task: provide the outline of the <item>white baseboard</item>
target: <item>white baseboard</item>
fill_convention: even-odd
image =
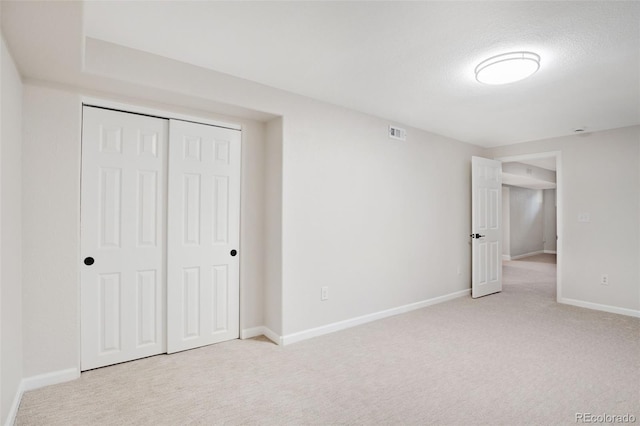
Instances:
[[[263,335],[276,344],[281,345],[281,336],[280,336],[265,326],[260,326],[241,330],[241,339],[247,339]]]
[[[23,394],[28,391],[51,385],[74,380],[80,377],[80,371],[76,368],[72,368],[70,369],[62,370],[26,378],[22,379],[18,388],[4,426],[12,426],[14,425],[18,410]]]
[[[546,250],[541,250],[543,251],[538,251],[519,255],[513,256],[508,255],[504,254],[502,256],[502,260],[505,261],[517,260],[518,259],[544,253],[545,254],[557,254],[556,251]]]
[[[446,295],[402,306],[338,322],[286,335],[281,337],[281,344],[286,345],[338,331],[381,319],[415,310],[454,299],[460,297],[466,296],[470,294],[470,289],[466,289]]]
[[[465,296],[470,294],[470,289],[466,289],[446,295],[374,313],[347,320],[337,322],[307,330],[290,334],[282,337],[265,326],[260,326],[241,330],[240,336],[242,340],[263,335],[278,345],[286,345],[341,330],[349,328],[391,316],[400,314],[457,298]]]
[[[512,255],[510,260],[514,260],[527,257],[533,256],[535,255],[544,253],[543,249],[538,251],[532,252],[514,256],[513,257]]]
[[[255,327],[244,329],[243,328],[240,332],[240,339],[248,339],[259,336],[264,334],[262,330],[266,327],[260,326],[256,327]]]
[[[282,340],[282,336],[281,336],[274,332],[270,329],[266,327],[263,327],[263,335],[273,342],[278,345],[282,345],[283,344]]]
[[[246,328],[240,331],[240,339],[250,339],[253,337],[263,336],[270,340],[274,343],[278,345],[282,344],[280,336],[272,331],[267,327],[262,325],[258,327]]]
[[[80,372],[78,368],[69,368],[71,369],[62,370],[43,374],[22,379],[21,386],[23,391],[27,391],[65,382],[74,380],[80,377]]]
[[[559,298],[558,303],[566,304],[574,306],[596,310],[601,311],[629,316],[633,317],[640,318],[640,310],[636,310],[600,304],[578,300],[565,298]]]
[[[16,392],[5,422],[5,426],[13,426],[15,422],[19,406],[24,392],[21,385],[20,385]]]

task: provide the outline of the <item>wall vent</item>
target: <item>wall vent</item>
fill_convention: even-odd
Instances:
[[[389,138],[405,141],[406,139],[406,130],[395,126],[390,125],[389,128]]]

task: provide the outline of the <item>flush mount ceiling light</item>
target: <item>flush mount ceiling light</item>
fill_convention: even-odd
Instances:
[[[530,76],[536,72],[540,66],[540,56],[532,52],[527,52],[521,51],[519,52],[512,52],[494,56],[480,63],[475,69],[475,75],[477,80],[482,83],[493,85],[505,84],[521,80]]]

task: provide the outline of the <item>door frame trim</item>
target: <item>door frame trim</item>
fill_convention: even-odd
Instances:
[[[242,127],[240,124],[213,120],[202,117],[174,112],[170,110],[165,110],[109,100],[101,98],[86,96],[82,96],[81,99],[82,106],[92,106],[100,108],[116,110],[121,112],[145,115],[166,119],[173,119],[192,122],[241,131]]]
[[[564,214],[563,209],[564,204],[562,164],[562,151],[547,151],[528,154],[498,157],[494,157],[495,160],[506,162],[528,160],[542,158],[555,157],[556,161],[556,230],[557,237],[556,258],[556,302],[561,303],[564,299],[562,295],[562,263],[564,258],[563,239],[563,218]]]

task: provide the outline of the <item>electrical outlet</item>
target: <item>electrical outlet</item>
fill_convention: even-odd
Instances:
[[[328,287],[326,286],[321,288],[321,301],[325,301],[328,300]]]
[[[601,285],[607,286],[609,285],[609,281],[608,274],[602,274],[601,277],[601,282],[600,280]]]

